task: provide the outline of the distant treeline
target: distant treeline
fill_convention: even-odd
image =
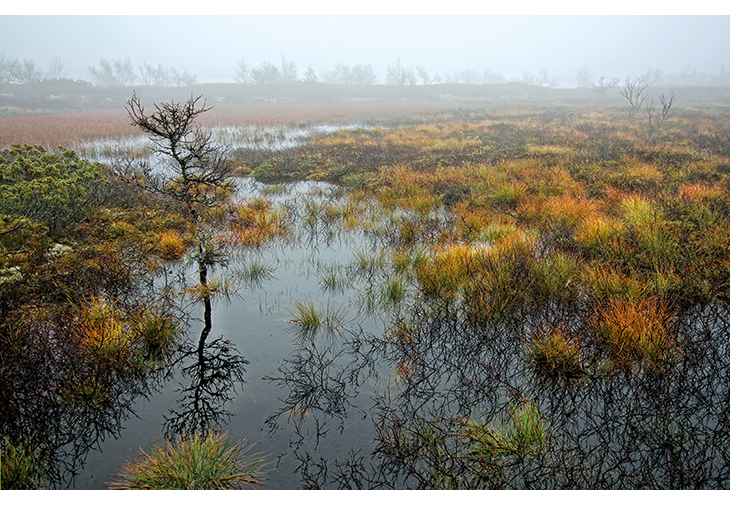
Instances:
[[[282,55],[278,65],[267,60],[255,66],[250,65],[243,59],[237,61],[231,71],[232,83],[266,85],[299,82],[313,82],[336,85],[393,85],[408,86],[442,84],[498,84],[519,82],[536,86],[553,88],[558,87],[558,81],[547,68],[541,68],[536,75],[525,70],[520,76],[506,76],[489,68],[475,69],[467,68],[455,73],[434,73],[419,65],[414,66],[402,64],[400,57],[387,67],[384,75],[379,76],[370,64],[357,64],[353,66],[340,62],[333,67],[316,70],[309,64],[301,75],[296,64]],[[184,68],[144,62],[137,64],[127,57],[114,59],[101,58],[96,64],[87,66],[88,79],[80,81],[99,87],[153,86],[170,87],[192,86],[198,83],[198,76]],[[65,63],[57,56],[47,69],[43,69],[31,59],[21,59],[0,54],[0,84],[28,84],[46,81],[68,80]],[[730,86],[730,75],[723,66],[715,73],[703,73],[691,68],[677,74],[668,74],[658,69],[649,69],[642,74],[633,77],[650,86]],[[598,76],[589,67],[576,68],[572,81],[573,85],[580,88],[590,88],[601,94],[615,88],[628,76],[614,77]]]

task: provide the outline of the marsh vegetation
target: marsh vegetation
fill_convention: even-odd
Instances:
[[[16,487],[96,487],[87,467],[109,460],[106,481],[118,487],[146,487],[132,473],[153,481],[152,469],[184,460],[189,451],[198,450],[234,464],[214,487],[260,484],[263,488],[441,489],[524,488],[632,489],[727,488],[730,484],[729,324],[730,212],[727,104],[694,103],[682,109],[680,92],[672,113],[659,124],[643,108],[630,117],[618,103],[467,105],[347,120],[348,128],[320,129],[301,144],[236,145],[225,158],[214,157],[215,178],[202,180],[179,171],[169,178],[145,164],[144,152],[122,167],[85,161],[72,152],[18,146],[0,153],[1,240],[2,387],[3,487],[11,475]],[[191,476],[173,485],[204,488]],[[255,442],[256,457],[243,457],[243,447]],[[206,110],[192,101],[192,120]]]

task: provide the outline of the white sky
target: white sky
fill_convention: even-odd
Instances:
[[[210,1],[181,2],[131,0],[118,7],[103,6],[90,11],[87,4],[40,3],[28,2],[5,11],[12,15],[0,15],[0,55],[31,59],[46,69],[55,57],[61,57],[70,78],[89,80],[87,68],[102,59],[131,58],[134,64],[148,63],[182,67],[197,75],[199,82],[233,82],[236,62],[242,58],[252,67],[266,60],[279,66],[282,54],[296,65],[301,77],[309,64],[318,72],[341,62],[348,65],[371,64],[380,78],[398,57],[405,66],[423,65],[431,74],[455,73],[467,67],[480,72],[487,67],[509,78],[538,73],[543,67],[563,85],[571,85],[577,69],[584,66],[598,76],[622,78],[656,68],[668,74],[694,69],[706,73],[717,73],[723,65],[730,73],[730,16],[728,7],[695,3],[692,12],[644,3],[638,9],[633,5],[619,3],[602,12],[591,8],[550,2],[511,2],[495,12],[501,15],[485,15],[488,2],[437,2],[371,2],[360,11],[345,2],[272,2],[254,9],[230,6],[235,2]],[[182,12],[191,16],[141,16],[147,3],[154,14]],[[197,16],[202,6],[215,15]],[[299,15],[304,12],[319,14],[333,12],[345,15]],[[413,12],[420,15],[398,16],[392,14]],[[120,16],[119,12],[132,12],[134,16]],[[544,15],[547,11],[568,16]],[[680,15],[654,16],[666,12]],[[653,14],[635,16],[626,13]]]

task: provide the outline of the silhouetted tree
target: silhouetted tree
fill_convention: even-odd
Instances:
[[[415,85],[417,80],[415,73],[411,67],[405,67],[401,65],[400,58],[397,58],[396,65],[394,66],[388,66],[386,72],[386,83],[393,85]]]
[[[281,76],[278,68],[270,62],[263,62],[258,67],[251,69],[252,82],[256,84],[271,84],[277,82]]]
[[[123,178],[155,193],[166,195],[183,204],[196,223],[195,236],[196,258],[201,286],[206,286],[208,267],[215,263],[217,253],[212,240],[205,232],[204,225],[207,211],[225,201],[233,187],[230,166],[226,158],[226,149],[218,145],[213,141],[211,132],[202,130],[194,124],[198,116],[211,109],[200,103],[201,97],[191,98],[184,103],[172,101],[154,105],[156,110],[152,115],[146,113],[136,93],[128,102],[127,110],[132,124],[150,136],[153,143],[153,150],[160,161],[153,167],[150,161],[127,161],[119,170]]]
[[[581,67],[576,70],[574,81],[578,87],[587,88],[591,86],[594,78],[594,75],[592,71],[586,67]]]
[[[629,104],[626,109],[627,115],[632,122],[635,122],[637,114],[641,107],[648,97],[646,90],[648,85],[642,82],[641,78],[631,79],[627,77],[625,83],[624,88],[618,93],[622,96],[629,102]]]

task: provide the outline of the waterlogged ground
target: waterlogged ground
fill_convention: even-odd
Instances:
[[[298,126],[218,126],[207,129],[211,134],[213,141],[232,150],[244,148],[249,149],[283,150],[303,144],[313,135],[330,133],[339,130],[350,130],[366,127],[362,124],[336,125],[324,124],[320,125]],[[71,146],[81,157],[105,163],[113,163],[123,158],[138,158],[149,157],[152,153],[152,142],[148,137],[140,135],[120,138],[101,138],[76,142]]]
[[[267,455],[269,470],[264,488],[295,489],[301,487],[301,478],[295,471],[299,464],[293,451],[302,436],[308,448],[316,447],[318,456],[329,458],[341,457],[351,448],[368,452],[375,432],[368,411],[370,407],[369,393],[387,386],[395,377],[389,366],[374,366],[380,373],[369,377],[364,369],[351,385],[330,384],[331,390],[316,381],[349,365],[350,357],[338,358],[351,334],[381,334],[389,311],[382,308],[379,279],[362,275],[362,260],[377,254],[385,238],[385,230],[370,234],[324,223],[319,211],[325,204],[336,205],[344,197],[341,189],[327,184],[306,182],[273,186],[260,185],[251,180],[242,180],[242,199],[264,198],[291,213],[295,232],[256,249],[243,250],[224,268],[215,270],[216,276],[229,277],[235,272],[255,272],[239,283],[240,290],[233,296],[213,302],[211,340],[222,336],[234,351],[246,360],[243,384],[238,383],[221,398],[211,399],[218,416],[216,425],[230,433],[232,440],[246,439],[255,445],[254,452]],[[103,489],[127,458],[136,457],[139,447],[148,451],[153,441],[161,441],[168,423],[187,395],[179,391],[196,380],[182,376],[181,369],[195,361],[191,359],[183,362],[156,394],[134,405],[135,417],[129,419],[119,439],[111,439],[101,443],[101,451],[90,453],[86,466],[75,480],[74,487],[80,489]],[[292,362],[300,359],[302,351],[322,359],[312,361],[305,373],[311,381],[301,392],[309,396],[290,411],[286,400],[290,389],[281,380],[295,367]],[[304,331],[294,322],[297,302],[311,305],[328,320],[315,331]],[[203,327],[203,308],[193,305],[192,310],[199,323],[189,329],[194,341]],[[359,397],[347,400],[354,387],[358,390]],[[343,383],[351,379],[342,376]]]
[[[202,385],[193,354],[181,362],[157,394],[138,402],[119,439],[103,441],[100,452],[91,452],[73,487],[84,489],[103,488],[126,459],[195,421],[221,427],[235,440],[247,439],[270,462],[265,488],[593,488],[725,488],[729,483],[730,420],[728,412],[730,360],[727,347],[728,313],[722,306],[710,306],[697,315],[695,327],[679,329],[679,338],[692,339],[694,348],[677,357],[673,374],[595,372],[577,377],[550,378],[537,369],[526,353],[528,336],[544,322],[575,317],[556,304],[523,316],[479,324],[465,315],[463,299],[423,293],[416,272],[420,263],[437,253],[428,245],[445,240],[452,224],[447,213],[419,213],[381,207],[328,184],[306,182],[266,187],[245,179],[241,198],[265,198],[290,216],[291,232],[256,249],[244,249],[215,275],[239,278],[241,290],[227,301],[221,298],[214,304],[206,352],[219,357],[206,385]],[[191,306],[200,322],[189,330],[194,343],[203,327],[202,307]],[[421,235],[404,242],[404,222],[420,228]],[[319,325],[307,323],[308,307],[320,317]],[[477,243],[468,245],[477,255],[490,244]],[[229,360],[242,366],[241,385]]]
[[[384,207],[360,193],[313,181],[266,186],[241,178],[238,194],[242,201],[269,208],[287,227],[271,242],[234,250],[214,268],[212,283],[228,281],[228,296],[216,294],[209,318],[202,303],[189,300],[183,306],[195,318],[180,360],[151,396],[137,401],[118,438],[102,440],[99,451],[91,451],[72,486],[79,489],[103,489],[127,459],[186,428],[211,425],[229,433],[232,441],[247,440],[269,461],[265,488],[575,488],[584,489],[728,488],[730,483],[730,353],[727,337],[730,325],[727,305],[720,300],[687,306],[680,317],[665,321],[676,344],[649,365],[617,366],[600,341],[583,339],[578,353],[570,337],[597,333],[586,314],[594,310],[566,256],[553,253],[550,241],[536,242],[516,228],[493,226],[467,242],[458,234],[456,218],[444,209]],[[640,330],[662,312],[661,306],[638,302],[612,305],[602,323],[624,308],[624,320]],[[172,287],[184,288],[196,273],[183,261],[168,266],[166,279]],[[541,336],[553,359],[567,366],[547,371],[535,350]],[[284,148],[302,140],[273,131],[268,149]],[[120,145],[98,146],[84,153],[101,160]],[[239,147],[268,138],[238,131]],[[145,144],[131,139],[125,154],[146,154]],[[546,295],[534,294],[535,279],[551,288]],[[480,275],[479,283],[470,283],[468,268]],[[659,332],[648,327],[649,340]]]

